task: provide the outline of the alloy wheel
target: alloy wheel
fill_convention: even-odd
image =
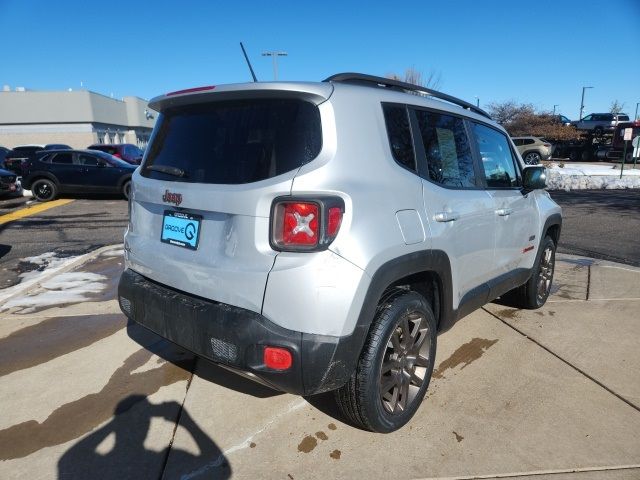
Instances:
[[[407,312],[400,320],[391,334],[382,361],[380,372],[380,399],[384,408],[388,413],[395,414],[404,412],[414,401],[422,386],[431,361],[429,357],[430,347],[430,334],[427,319],[421,312]]]
[[[537,285],[536,296],[538,303],[543,303],[549,293],[553,276],[554,268],[554,252],[552,246],[547,246],[543,252],[540,262]]]

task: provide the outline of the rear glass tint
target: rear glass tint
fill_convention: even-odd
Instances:
[[[311,103],[302,100],[288,99],[262,99],[258,100],[228,101],[185,106],[168,110],[160,115],[151,141],[142,175],[152,178],[173,181],[220,184],[241,184],[254,182],[270,178],[296,169],[315,158],[321,150],[322,144],[321,122],[318,108]],[[152,165],[183,170],[184,176],[178,176],[146,169]]]

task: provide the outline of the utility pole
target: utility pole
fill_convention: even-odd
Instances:
[[[279,51],[267,51],[262,53],[262,56],[268,56],[272,57],[274,74],[274,80],[277,80],[278,76],[277,61],[277,57],[284,56],[288,56],[287,52]]]
[[[554,104],[553,107],[553,116],[555,116],[556,112],[556,107],[560,105],[556,104]]]
[[[582,89],[582,94],[580,110],[579,115],[579,119],[577,120],[581,120],[583,118],[584,104],[585,89],[595,88],[591,86],[583,86]]]
[[[475,96],[476,100],[476,105],[479,109],[480,103],[480,101],[478,96]]]
[[[637,101],[636,106],[634,117],[634,120],[637,120],[638,118],[638,107],[640,104],[640,102],[638,102]]]

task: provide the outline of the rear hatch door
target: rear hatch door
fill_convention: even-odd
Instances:
[[[304,87],[298,91],[253,88],[196,94],[176,99],[165,97],[151,106],[161,111],[142,166],[134,173],[130,224],[125,240],[128,266],[148,278],[190,294],[260,312],[268,274],[273,265],[276,254],[269,246],[269,219],[272,200],[277,196],[290,194],[292,182],[299,168],[317,156],[322,147],[322,131],[318,105],[330,95],[329,86],[320,85],[314,88]]]

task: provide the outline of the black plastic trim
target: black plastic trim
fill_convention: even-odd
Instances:
[[[487,112],[472,104],[456,97],[441,92],[422,86],[396,80],[375,76],[365,74],[348,72],[349,73],[341,73],[333,75],[322,81],[327,82],[336,82],[362,84],[373,87],[384,87],[404,91],[420,92],[447,102],[454,104],[488,118],[491,118]]]
[[[355,336],[337,337],[311,334],[290,330],[277,325],[262,315],[252,311],[185,293],[153,281],[128,268],[122,274],[118,288],[118,296],[120,307],[127,317],[155,333],[200,356],[246,376],[278,390],[299,395],[310,395],[338,388],[347,381],[355,367],[355,362],[349,359],[357,359],[360,352],[351,350]],[[268,345],[287,348],[293,356],[293,367],[285,372],[270,369],[263,365],[263,348]],[[214,350],[212,340],[234,354],[222,359]]]

